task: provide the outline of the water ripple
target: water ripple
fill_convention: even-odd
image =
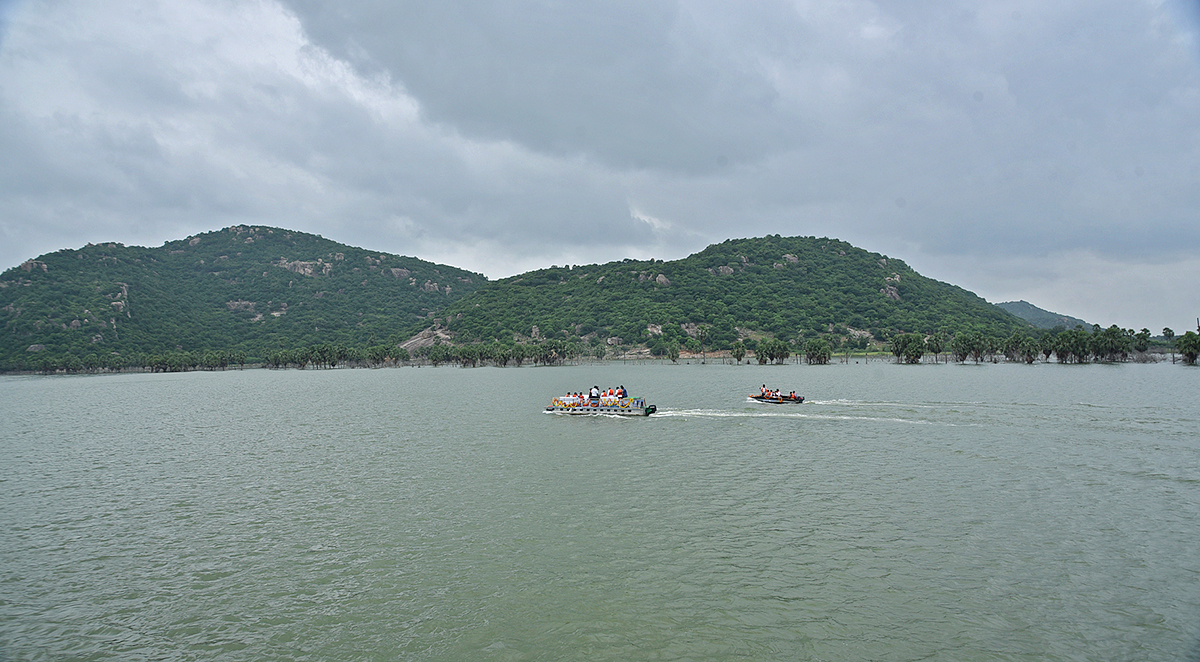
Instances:
[[[605,366],[496,370],[266,371],[0,380],[6,425],[0,432],[5,468],[0,485],[0,660],[179,660],[645,660],[1186,659],[1196,651],[1200,587],[1200,446],[1193,372],[1149,365],[1094,371],[978,370],[784,366]],[[660,411],[650,418],[541,416],[542,405],[447,410],[438,393],[558,393],[596,382],[638,384]],[[818,397],[784,410],[745,401],[746,382],[804,381]],[[1080,403],[1096,391],[1111,395],[1112,403]]]

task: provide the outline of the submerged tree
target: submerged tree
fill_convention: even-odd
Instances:
[[[1028,364],[1033,364],[1041,352],[1041,348],[1039,342],[1032,337],[1026,336],[1019,342],[1018,349],[1018,354],[1019,358]]]
[[[925,338],[920,334],[914,333],[896,335],[892,340],[892,352],[899,362],[902,359],[905,363],[916,364],[920,362],[926,350]]]
[[[926,344],[929,352],[935,354],[935,363],[938,363],[938,355],[945,350],[948,343],[948,336],[944,331],[939,331],[930,335],[926,340]]]
[[[1149,348],[1151,333],[1147,328],[1144,328],[1134,335],[1132,346],[1134,350],[1140,353],[1146,352]]]
[[[987,343],[981,332],[973,330],[956,334],[950,343],[949,349],[955,360],[961,363],[973,357],[976,363],[980,362],[987,349]]]
[[[740,339],[739,341],[734,342],[731,351],[731,355],[738,364],[746,356],[746,346]]]
[[[824,338],[816,338],[806,342],[804,350],[805,352],[805,357],[809,364],[817,364],[821,365],[828,364],[832,355],[832,351],[829,342]]]
[[[791,353],[788,343],[777,339],[768,339],[759,342],[755,350],[755,355],[759,364],[774,363],[783,363],[790,357]]]
[[[1189,364],[1194,365],[1200,355],[1200,336],[1194,332],[1188,331],[1176,341],[1176,345],[1185,362]]]
[[[680,347],[678,342],[672,341],[665,345],[665,355],[674,363],[680,358]]]

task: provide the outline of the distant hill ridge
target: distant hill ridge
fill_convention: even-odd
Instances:
[[[257,361],[275,350],[329,343],[358,346],[398,345],[419,335],[429,342],[539,343],[551,339],[595,348],[617,345],[660,348],[667,343],[701,342],[709,349],[729,348],[739,338],[751,346],[759,339],[774,338],[795,344],[819,335],[861,342],[888,339],[893,333],[974,330],[1001,336],[1030,325],[964,289],[921,276],[900,260],[863,250],[832,238],[774,236],[726,241],[679,260],[622,260],[598,265],[551,267],[496,281],[463,269],[341,244],[312,234],[261,226],[235,226],[148,248],[108,243],[46,254],[0,274],[0,369],[19,369],[52,359],[175,351],[236,350]]]
[[[1052,329],[1059,326],[1069,329],[1081,326],[1088,330],[1093,326],[1081,319],[1045,310],[1023,300],[1019,301],[999,303],[995,305],[1027,321],[1039,329]]]
[[[961,288],[921,276],[900,260],[860,249],[834,238],[774,236],[727,240],[681,260],[618,261],[600,265],[553,267],[490,282],[470,296],[449,306],[443,319],[448,330],[465,340],[494,341],[541,338],[578,339],[589,343],[653,345],[664,342],[686,342],[706,326],[704,341],[711,347],[723,349],[740,338],[771,337],[790,341],[829,333],[844,338],[885,338],[894,332],[932,333],[939,330],[975,329],[1004,336],[1029,324]]]

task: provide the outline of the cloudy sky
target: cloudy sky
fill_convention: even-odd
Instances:
[[[1200,9],[1196,0],[769,0],[741,3],[702,1],[416,0],[0,0],[0,270],[50,251],[104,241],[147,246],[237,224],[263,224],[313,232],[344,243],[447,263],[498,278],[553,264],[585,264],[631,257],[677,259],[727,238],[772,234],[829,236],[909,262],[917,271],[999,301],[1019,299],[1107,326],[1190,329],[1200,311]]]

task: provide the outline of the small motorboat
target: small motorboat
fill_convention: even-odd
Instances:
[[[796,404],[803,403],[805,397],[797,395],[793,392],[785,395],[781,392],[767,392],[769,393],[752,394],[747,397],[752,400],[767,404]]]

